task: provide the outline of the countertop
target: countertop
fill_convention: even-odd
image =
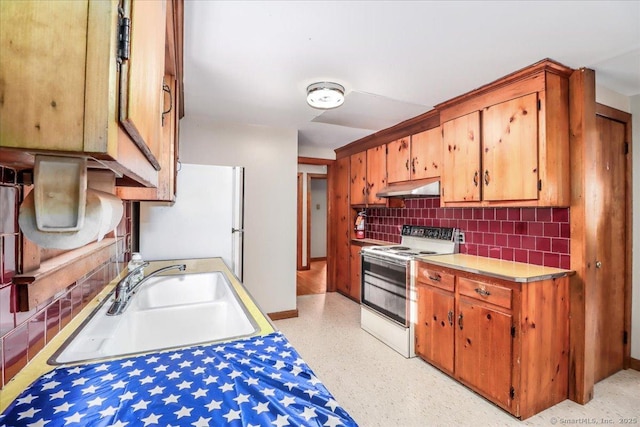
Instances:
[[[397,243],[373,239],[358,239],[354,238],[350,240],[352,244],[361,245],[363,246],[368,245],[380,246],[397,245]]]
[[[56,366],[50,365],[46,362],[54,353],[98,306],[104,299],[108,297],[119,280],[126,275],[126,267],[120,275],[110,282],[100,293],[51,340],[38,355],[27,364],[0,392],[0,412],[4,411],[15,398],[34,381],[42,375],[53,370]],[[275,327],[257,305],[241,283],[229,269],[221,258],[207,258],[201,259],[158,261],[152,261],[146,270],[153,271],[160,268],[178,263],[183,263],[187,265],[186,273],[197,273],[217,271],[223,272],[233,286],[242,302],[253,317],[259,329],[254,335],[265,335],[275,332]],[[109,360],[125,358],[131,356],[122,356],[109,359]],[[174,274],[177,272],[169,272],[166,274]]]
[[[452,268],[471,273],[482,274],[488,276],[511,281],[525,283],[561,277],[575,273],[573,271],[518,262],[497,259],[463,254],[453,254],[449,255],[425,256],[418,257],[415,259],[435,265]]]

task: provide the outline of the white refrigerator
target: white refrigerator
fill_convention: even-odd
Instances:
[[[244,169],[240,167],[182,164],[177,174],[176,201],[171,205],[161,202],[140,202],[139,250],[144,260],[157,260],[222,257],[238,278],[242,281],[243,257],[243,205]]]

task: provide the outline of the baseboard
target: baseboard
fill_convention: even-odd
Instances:
[[[640,360],[638,359],[630,358],[630,368],[635,370],[640,371]]]
[[[310,265],[305,265],[307,266],[301,266],[297,268],[297,271],[303,271],[310,270]]]
[[[298,311],[299,310],[295,309],[294,310],[290,310],[272,313],[267,314],[272,321],[298,317]]]
[[[310,258],[311,263],[312,262],[317,261],[323,261],[327,260],[327,259],[326,255],[325,257],[314,257]]]

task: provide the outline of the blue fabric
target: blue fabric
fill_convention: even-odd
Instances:
[[[12,427],[25,426],[115,426],[119,427],[148,426],[357,426],[355,422],[336,401],[282,334],[277,332],[265,336],[235,341],[219,345],[207,345],[111,361],[68,367],[59,367],[39,378],[18,397],[0,416],[0,426]]]

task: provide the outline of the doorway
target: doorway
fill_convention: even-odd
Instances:
[[[330,224],[328,224],[329,202],[329,178],[327,174],[331,160],[313,159],[306,159],[312,163],[298,163],[298,214],[297,227],[298,231],[297,260],[297,284],[296,295],[320,294],[327,292],[327,255]]]
[[[594,193],[597,220],[595,234],[599,236],[596,251],[596,301],[599,306],[598,312],[603,314],[596,319],[595,383],[626,367],[625,358],[628,354],[628,335],[630,331],[630,265],[627,257],[630,246],[630,234],[626,226],[630,223],[629,213],[630,191],[627,180],[630,175],[628,168],[628,142],[630,115],[615,109],[597,104],[596,128],[598,135],[598,161],[594,171],[597,189]]]

